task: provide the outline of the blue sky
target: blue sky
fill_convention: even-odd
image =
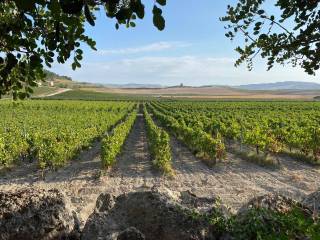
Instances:
[[[265,82],[286,81],[307,81],[320,82],[318,77],[310,76],[306,74],[299,68],[277,66],[268,73],[263,60],[257,59],[253,71],[249,72],[244,65],[237,68],[233,66],[238,54],[234,50],[241,40],[231,42],[224,36],[225,32],[223,23],[218,18],[224,15],[228,4],[235,5],[236,0],[223,1],[215,0],[190,0],[186,1],[178,0],[167,0],[167,6],[163,8],[163,14],[166,20],[166,27],[164,31],[158,31],[152,24],[152,5],[154,1],[144,0],[146,7],[146,15],[144,20],[136,22],[138,27],[127,29],[122,25],[118,31],[114,26],[114,21],[105,17],[102,11],[96,13],[97,18],[96,27],[86,26],[87,33],[97,41],[97,52],[84,46],[84,59],[82,63],[82,68],[75,71],[72,70],[70,64],[63,65],[55,64],[52,70],[59,74],[71,76],[74,80],[99,83],[123,84],[128,83],[141,83],[171,85],[182,83],[186,85],[206,85],[210,84],[229,85],[234,85]]]

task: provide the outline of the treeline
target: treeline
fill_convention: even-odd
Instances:
[[[59,75],[55,73],[48,70],[44,70],[44,71],[46,75],[46,80],[62,79],[72,81],[72,78],[64,75]]]

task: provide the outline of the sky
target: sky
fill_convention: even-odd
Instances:
[[[78,81],[108,84],[125,84],[129,83],[175,85],[180,84],[197,86],[204,85],[235,85],[284,81],[299,81],[320,82],[319,76],[308,76],[302,69],[289,66],[277,66],[268,72],[265,60],[257,58],[255,62],[253,71],[248,71],[245,65],[235,68],[234,63],[238,56],[234,49],[241,43],[241,39],[237,39],[233,42],[225,37],[224,23],[220,22],[218,18],[225,15],[228,4],[235,5],[236,0],[190,0],[186,1],[178,0],[167,0],[167,6],[163,7],[163,15],[166,20],[166,27],[164,31],[158,31],[152,24],[152,8],[154,1],[144,0],[146,7],[146,17],[142,20],[137,20],[137,27],[128,29],[122,26],[117,31],[114,26],[114,20],[107,18],[102,11],[96,13],[97,19],[95,28],[87,24],[85,32],[96,41],[98,50],[94,51],[83,45],[84,53],[84,58],[81,63],[82,67],[74,72],[71,68],[71,63],[65,64],[55,64],[51,70],[61,75],[67,75]],[[273,11],[269,5],[266,10]],[[267,2],[271,4],[272,0]]]

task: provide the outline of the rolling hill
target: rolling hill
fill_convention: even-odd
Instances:
[[[268,83],[254,84],[242,85],[235,87],[239,89],[250,90],[263,90],[267,91],[282,90],[320,90],[320,84],[311,82],[303,82],[289,81],[286,81],[282,82]]]

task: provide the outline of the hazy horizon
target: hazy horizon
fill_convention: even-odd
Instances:
[[[138,83],[134,82],[116,83],[103,83],[95,82],[79,81],[75,79],[72,79],[72,81],[80,83],[87,83],[96,85],[111,86],[124,86],[128,85],[149,86],[170,87],[175,87],[175,86],[179,87],[182,83],[184,88],[185,87],[204,87],[208,86],[219,87],[239,87],[249,85],[257,85],[272,84],[289,83],[293,83],[318,84],[320,87],[320,81],[318,82],[304,81],[285,81],[265,82],[256,83],[242,84],[236,84],[230,85],[224,84],[217,84],[197,85],[187,85],[182,82],[178,84],[172,85],[166,85],[159,83],[142,83],[144,82]]]

